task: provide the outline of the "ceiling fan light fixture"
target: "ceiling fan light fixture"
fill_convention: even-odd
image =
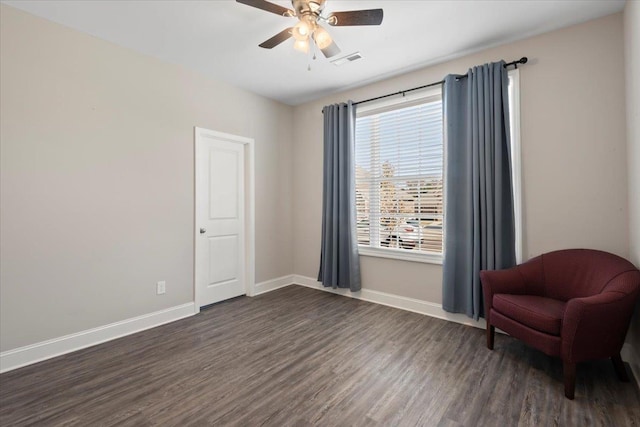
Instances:
[[[292,34],[294,38],[298,41],[308,40],[308,39],[311,34],[311,28],[307,22],[303,20],[301,20],[293,27]]]
[[[306,40],[296,40],[294,43],[294,49],[304,53],[308,53],[309,51],[309,43],[308,39],[304,39]]]
[[[318,26],[313,34],[313,38],[315,42],[319,49],[324,49],[331,45],[333,41],[329,33],[322,27]]]

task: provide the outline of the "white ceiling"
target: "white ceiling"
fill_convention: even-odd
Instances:
[[[7,0],[1,2],[114,43],[169,62],[178,64],[261,95],[293,105],[299,104],[339,90],[354,87],[476,51],[621,11],[625,0],[510,0],[407,1],[396,0],[327,0],[325,12],[375,8],[384,8],[384,19],[381,26],[355,27],[328,27],[329,31],[341,49],[341,56],[359,51],[364,58],[338,67],[332,64],[320,54],[313,62],[309,56],[293,50],[291,39],[269,51],[257,45],[295,22],[295,18],[286,18],[228,0],[198,1],[109,1]],[[289,1],[273,1],[281,6],[292,7]],[[503,58],[508,61],[518,58]],[[311,62],[311,71],[306,70]]]

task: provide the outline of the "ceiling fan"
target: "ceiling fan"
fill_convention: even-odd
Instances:
[[[295,38],[294,48],[305,53],[309,51],[310,41],[311,39],[321,51],[327,59],[341,52],[325,28],[320,25],[321,22],[334,26],[380,25],[383,19],[383,9],[377,9],[334,12],[325,17],[322,14],[326,0],[291,0],[293,10],[264,0],[236,0],[237,2],[286,17],[295,17],[300,21],[292,27],[287,28],[259,45],[263,48],[270,49],[280,44],[291,37]]]

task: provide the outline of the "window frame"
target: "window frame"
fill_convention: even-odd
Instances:
[[[509,88],[509,101],[511,148],[512,183],[515,223],[515,240],[516,262],[521,263],[523,259],[523,241],[522,179],[521,158],[521,127],[520,83],[519,68],[509,70],[508,74],[511,84]],[[368,257],[375,257],[442,265],[446,249],[444,240],[444,221],[443,223],[443,249],[441,254],[425,252],[414,252],[393,248],[384,248],[358,245],[359,254]],[[397,98],[388,98],[372,103],[358,107],[356,111],[357,118],[360,113],[369,113],[378,110],[387,110],[395,108],[402,108],[403,104],[410,105],[438,95],[442,98],[442,85],[424,90],[409,93]],[[443,128],[443,145],[446,145],[446,132]],[[443,164],[446,165],[446,149],[443,153]],[[445,174],[443,168],[443,185],[446,189],[447,184],[444,178]]]

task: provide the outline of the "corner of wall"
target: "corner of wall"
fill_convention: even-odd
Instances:
[[[640,268],[640,84],[637,77],[640,72],[640,2],[634,1],[628,1],[625,5],[623,21],[624,28],[626,91],[626,112],[628,179],[629,238],[629,253],[631,262]],[[640,382],[640,302],[639,300],[627,338],[625,356],[633,368],[636,380]]]

